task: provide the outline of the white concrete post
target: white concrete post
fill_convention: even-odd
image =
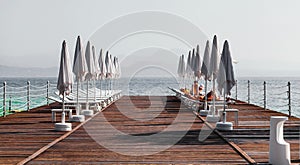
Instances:
[[[291,164],[290,157],[290,144],[285,141],[283,137],[283,125],[286,120],[288,120],[288,117],[282,116],[271,116],[270,127],[270,133],[269,152],[269,163],[273,164],[274,165],[287,165]]]

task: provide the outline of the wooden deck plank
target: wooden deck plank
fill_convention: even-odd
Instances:
[[[65,133],[53,131],[54,125],[51,121],[51,114],[50,110],[44,110],[49,109],[53,106],[60,106],[56,103],[49,106],[44,106],[33,109],[27,112],[18,113],[10,115],[9,116],[0,118],[0,164],[16,164],[44,146],[51,142],[57,138],[61,137]],[[78,124],[74,124],[74,126]]]
[[[236,144],[245,152],[252,158],[257,162],[264,163],[268,163],[269,145],[270,121],[271,116],[286,116],[288,115],[270,110],[265,110],[261,107],[256,106],[247,104],[244,102],[241,104],[232,104],[228,107],[239,109],[239,123],[243,123],[238,126],[235,126],[233,131],[227,131],[221,132],[223,136]],[[300,161],[299,144],[300,140],[299,123],[299,118],[294,117],[290,117],[288,121],[285,122],[284,127],[284,139],[290,143],[291,151],[291,159],[293,163],[299,163]],[[233,115],[228,117],[229,121],[234,121]]]
[[[246,164],[247,162],[238,154],[224,141],[220,137],[213,133],[209,137],[205,142],[198,142],[199,133],[204,123],[197,119],[190,110],[185,107],[180,106],[180,102],[172,97],[166,102],[164,102],[165,97],[151,97],[152,103],[150,107],[148,102],[143,101],[143,97],[124,97],[105,110],[103,114],[110,124],[120,131],[130,135],[140,136],[154,134],[162,131],[173,123],[180,110],[184,118],[176,123],[176,131],[183,131],[185,124],[192,124],[187,133],[176,143],[169,148],[165,150],[151,155],[135,156],[130,155],[136,146],[147,144],[149,141],[136,141],[134,145],[130,146],[123,144],[114,145],[114,149],[123,150],[122,154],[111,151],[102,146],[92,139],[84,127],[81,128],[65,139],[55,145],[28,164],[46,163],[47,164],[62,161],[70,163],[90,163],[94,162],[111,163],[150,163],[154,164],[159,163],[168,164],[177,163],[181,164],[192,163],[216,163],[218,164],[226,162],[232,164]],[[148,111],[156,111],[156,108],[160,109],[158,116],[150,120],[133,120],[122,114],[119,110],[123,105],[133,111],[143,111],[143,108],[147,113],[138,113],[138,119],[147,118]],[[99,126],[104,125],[105,121],[101,120],[97,115],[88,123],[90,127],[94,131],[93,136],[104,136],[112,131],[108,129],[99,128]],[[149,148],[144,147],[145,150],[153,150],[164,145],[168,145],[168,136],[158,138],[156,145],[154,142]],[[130,98],[139,103],[138,106],[132,105],[128,105]],[[108,137],[112,139],[119,137]],[[146,111],[149,106],[150,110]],[[172,110],[168,109],[172,106]],[[96,130],[103,129],[100,131]],[[128,155],[123,155],[127,153]]]
[[[206,124],[204,117],[201,121],[175,97],[171,96],[166,97],[162,96],[125,96],[94,117],[83,126],[79,126],[79,123],[73,123],[73,128],[78,127],[78,129],[72,132],[67,136],[64,132],[59,132],[53,131],[55,125],[51,121],[51,116],[50,107],[46,106],[34,109],[28,112],[14,114],[0,119],[0,164],[15,164],[23,160],[36,153],[35,157],[27,164],[60,164],[63,162],[71,164],[90,164],[94,163],[113,164],[119,163],[128,164],[221,164],[248,164],[246,156],[258,163],[267,163],[268,161],[270,116],[282,116],[284,114],[241,102],[235,104],[229,105],[229,108],[239,109],[239,126],[234,126],[234,131],[218,131],[211,133],[205,141],[198,141],[199,132],[203,130]],[[284,133],[285,140],[291,144],[291,157],[293,163],[299,163],[299,129],[300,119],[293,117],[285,122]],[[125,134],[135,137],[155,135],[166,130],[170,125],[174,125],[176,129],[169,130],[170,135],[160,137],[154,141],[141,140],[132,142],[124,137],[112,134],[114,131],[104,126],[108,123],[114,128]],[[151,144],[142,149],[155,152],[159,147],[171,145],[169,141],[172,136],[176,136],[185,131],[186,126],[190,126],[185,135],[178,141],[167,149],[148,155],[137,156],[131,154],[146,144]],[[95,141],[92,137],[101,137],[106,138],[106,142],[114,144],[114,149],[121,150],[123,154],[112,151]],[[228,113],[227,118],[228,121],[234,122],[234,113]],[[52,143],[53,144],[40,153],[35,152]],[[177,121],[175,119],[180,115],[184,117]],[[121,140],[127,140],[126,143],[117,143]],[[57,116],[58,122],[61,117]],[[55,104],[51,106],[59,106]]]

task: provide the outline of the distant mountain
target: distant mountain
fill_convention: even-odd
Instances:
[[[58,68],[54,67],[47,68],[31,67],[17,67],[0,65],[0,77],[56,77],[58,74]]]

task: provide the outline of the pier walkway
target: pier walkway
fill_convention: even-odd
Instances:
[[[123,97],[83,123],[73,123],[73,130],[67,133],[54,131],[54,125],[51,121],[51,113],[50,108],[57,107],[57,103],[37,108],[27,112],[17,113],[0,119],[0,164],[59,164],[63,163],[74,164],[93,164],[97,163],[114,164],[118,163],[131,164],[224,164],[268,163],[268,154],[269,126],[270,116],[282,116],[283,114],[269,110],[264,110],[260,107],[240,102],[229,107],[239,109],[239,125],[234,127],[234,131],[212,131],[213,124],[205,122],[205,118],[196,115],[186,107],[174,96],[153,96],[149,97],[143,96],[123,96]],[[291,117],[284,125],[285,140],[291,144],[291,155],[293,163],[299,163],[299,126],[300,122],[298,118]],[[228,121],[234,122],[234,114],[228,113]],[[199,141],[199,135],[204,139]]]

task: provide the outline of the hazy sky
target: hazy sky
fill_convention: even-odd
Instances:
[[[188,21],[198,27],[211,41],[214,34],[218,35],[220,48],[225,39],[229,40],[232,56],[239,63],[235,66],[238,76],[260,76],[264,75],[299,76],[300,72],[299,66],[300,62],[299,46],[300,32],[300,0],[294,0],[225,0],[192,0],[188,1],[178,0],[111,0],[107,1],[95,0],[47,0],[43,1],[37,0],[0,0],[0,65],[34,67],[57,67],[59,59],[62,40],[67,40],[70,54],[73,57],[76,35],[81,35],[84,42],[105,25],[119,17],[132,13],[147,11],[158,11],[173,14]],[[187,51],[190,47],[173,39],[164,34],[155,38],[158,34],[142,33],[122,40],[111,48],[111,52],[123,59],[131,52],[135,55],[139,52],[148,53],[140,49],[148,47],[157,47],[161,50],[168,50],[179,55]],[[96,45],[98,39],[100,44],[107,39],[98,35],[94,40],[96,48],[107,48],[107,45]],[[184,33],[188,34],[190,29],[179,29]],[[202,53],[205,43],[201,41],[200,48]],[[154,23],[156,20],[149,20],[149,24]],[[190,45],[196,45],[193,41]],[[168,25],[168,20],[164,21]],[[157,40],[161,44],[156,44]],[[137,48],[132,48],[136,44]]]

